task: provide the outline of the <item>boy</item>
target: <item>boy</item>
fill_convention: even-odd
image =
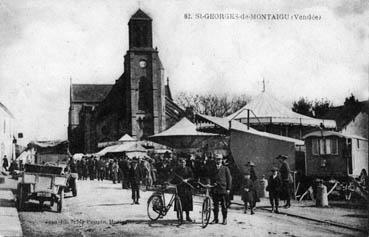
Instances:
[[[269,177],[268,181],[268,185],[266,189],[269,193],[269,197],[272,209],[272,213],[274,212],[278,214],[279,213],[278,209],[279,203],[279,194],[281,187],[282,183],[280,178],[278,174],[278,168],[273,167],[271,170],[272,171],[272,175]]]
[[[244,174],[244,178],[242,184],[242,199],[244,202],[244,211],[245,215],[247,212],[248,202],[249,204],[252,216],[254,213],[255,194],[254,182],[250,179],[250,174],[251,173],[247,172]]]

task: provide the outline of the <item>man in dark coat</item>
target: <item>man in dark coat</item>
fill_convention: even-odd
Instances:
[[[126,156],[120,161],[119,166],[119,167],[121,171],[122,185],[122,189],[128,189],[129,187],[129,163]]]
[[[132,205],[135,204],[139,204],[139,201],[138,201],[140,197],[139,191],[139,187],[142,179],[142,176],[140,168],[138,166],[137,161],[135,158],[132,162],[132,165],[129,171],[129,177],[132,193],[132,197],[133,201]]]
[[[272,209],[272,212],[279,213],[278,209],[279,203],[279,194],[282,183],[278,174],[278,168],[273,167],[271,171],[272,171],[272,175],[269,177],[268,181],[268,185],[266,189],[269,193],[269,197]]]
[[[5,171],[9,171],[8,170],[9,163],[7,158],[5,154],[4,156],[3,161],[3,169],[4,167]]]
[[[282,200],[286,200],[286,205],[283,207],[288,208],[290,207],[291,191],[292,177],[290,173],[291,171],[287,162],[287,156],[281,155],[280,155],[275,159],[278,159],[280,162],[281,163],[280,172],[282,184],[282,188],[281,190],[280,197]]]
[[[192,223],[192,219],[190,217],[189,212],[194,210],[193,209],[193,201],[192,190],[191,186],[190,186],[186,183],[193,178],[193,173],[192,169],[188,166],[186,166],[186,162],[187,163],[185,159],[180,159],[180,165],[174,170],[174,174],[175,176],[173,181],[171,182],[178,184],[177,187],[178,194],[180,198],[182,206],[182,210],[185,211],[186,215],[186,220]]]
[[[212,183],[216,185],[216,187],[214,187],[212,191],[212,195],[214,207],[214,219],[212,222],[213,224],[218,223],[219,204],[221,205],[223,220],[223,225],[227,225],[227,206],[226,204],[227,196],[230,192],[232,184],[232,179],[229,168],[227,167],[222,165],[222,161],[223,157],[220,153],[216,157],[216,165],[214,168],[214,174],[211,179]]]
[[[242,199],[244,203],[244,212],[246,215],[247,211],[248,205],[249,204],[252,216],[254,213],[254,209],[255,191],[254,183],[250,178],[250,173],[246,172],[242,180],[242,190],[241,195],[242,193]]]

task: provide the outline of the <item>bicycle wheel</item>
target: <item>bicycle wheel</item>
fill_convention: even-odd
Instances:
[[[210,219],[211,213],[211,201],[209,197],[206,197],[203,202],[202,209],[202,228],[205,228],[208,224]]]
[[[180,198],[177,196],[175,199],[175,209],[177,212],[177,216],[178,224],[181,225],[183,221],[183,217],[182,206]]]
[[[158,219],[161,216],[163,208],[164,208],[163,203],[162,197],[159,195],[153,195],[148,199],[147,206],[147,213],[150,220],[154,221]]]

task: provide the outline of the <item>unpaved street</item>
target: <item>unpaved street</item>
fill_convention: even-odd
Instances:
[[[113,184],[109,181],[79,181],[78,197],[71,197],[70,193],[66,194],[64,210],[61,214],[55,212],[55,207],[50,210],[47,203],[41,210],[37,204],[30,203],[25,211],[19,213],[24,236],[58,236],[62,235],[69,236],[188,236],[285,236],[360,236],[362,233],[309,221],[289,216],[272,214],[264,210],[258,210],[254,216],[243,214],[241,206],[233,205],[230,210],[228,221],[228,225],[209,225],[206,229],[202,229],[200,222],[201,197],[195,197],[194,204],[194,210],[191,214],[196,223],[186,223],[178,227],[173,210],[168,215],[154,223],[150,222],[146,213],[146,201],[152,192],[141,192],[140,205],[131,205],[130,190],[122,190],[120,184]]]

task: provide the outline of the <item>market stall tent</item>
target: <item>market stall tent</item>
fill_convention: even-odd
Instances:
[[[219,135],[211,133],[200,132],[196,130],[196,125],[194,124],[186,118],[182,118],[181,120],[170,128],[158,134],[149,137],[149,140],[169,147],[178,149],[185,148],[196,148],[201,147],[202,142],[212,138],[219,137]]]

